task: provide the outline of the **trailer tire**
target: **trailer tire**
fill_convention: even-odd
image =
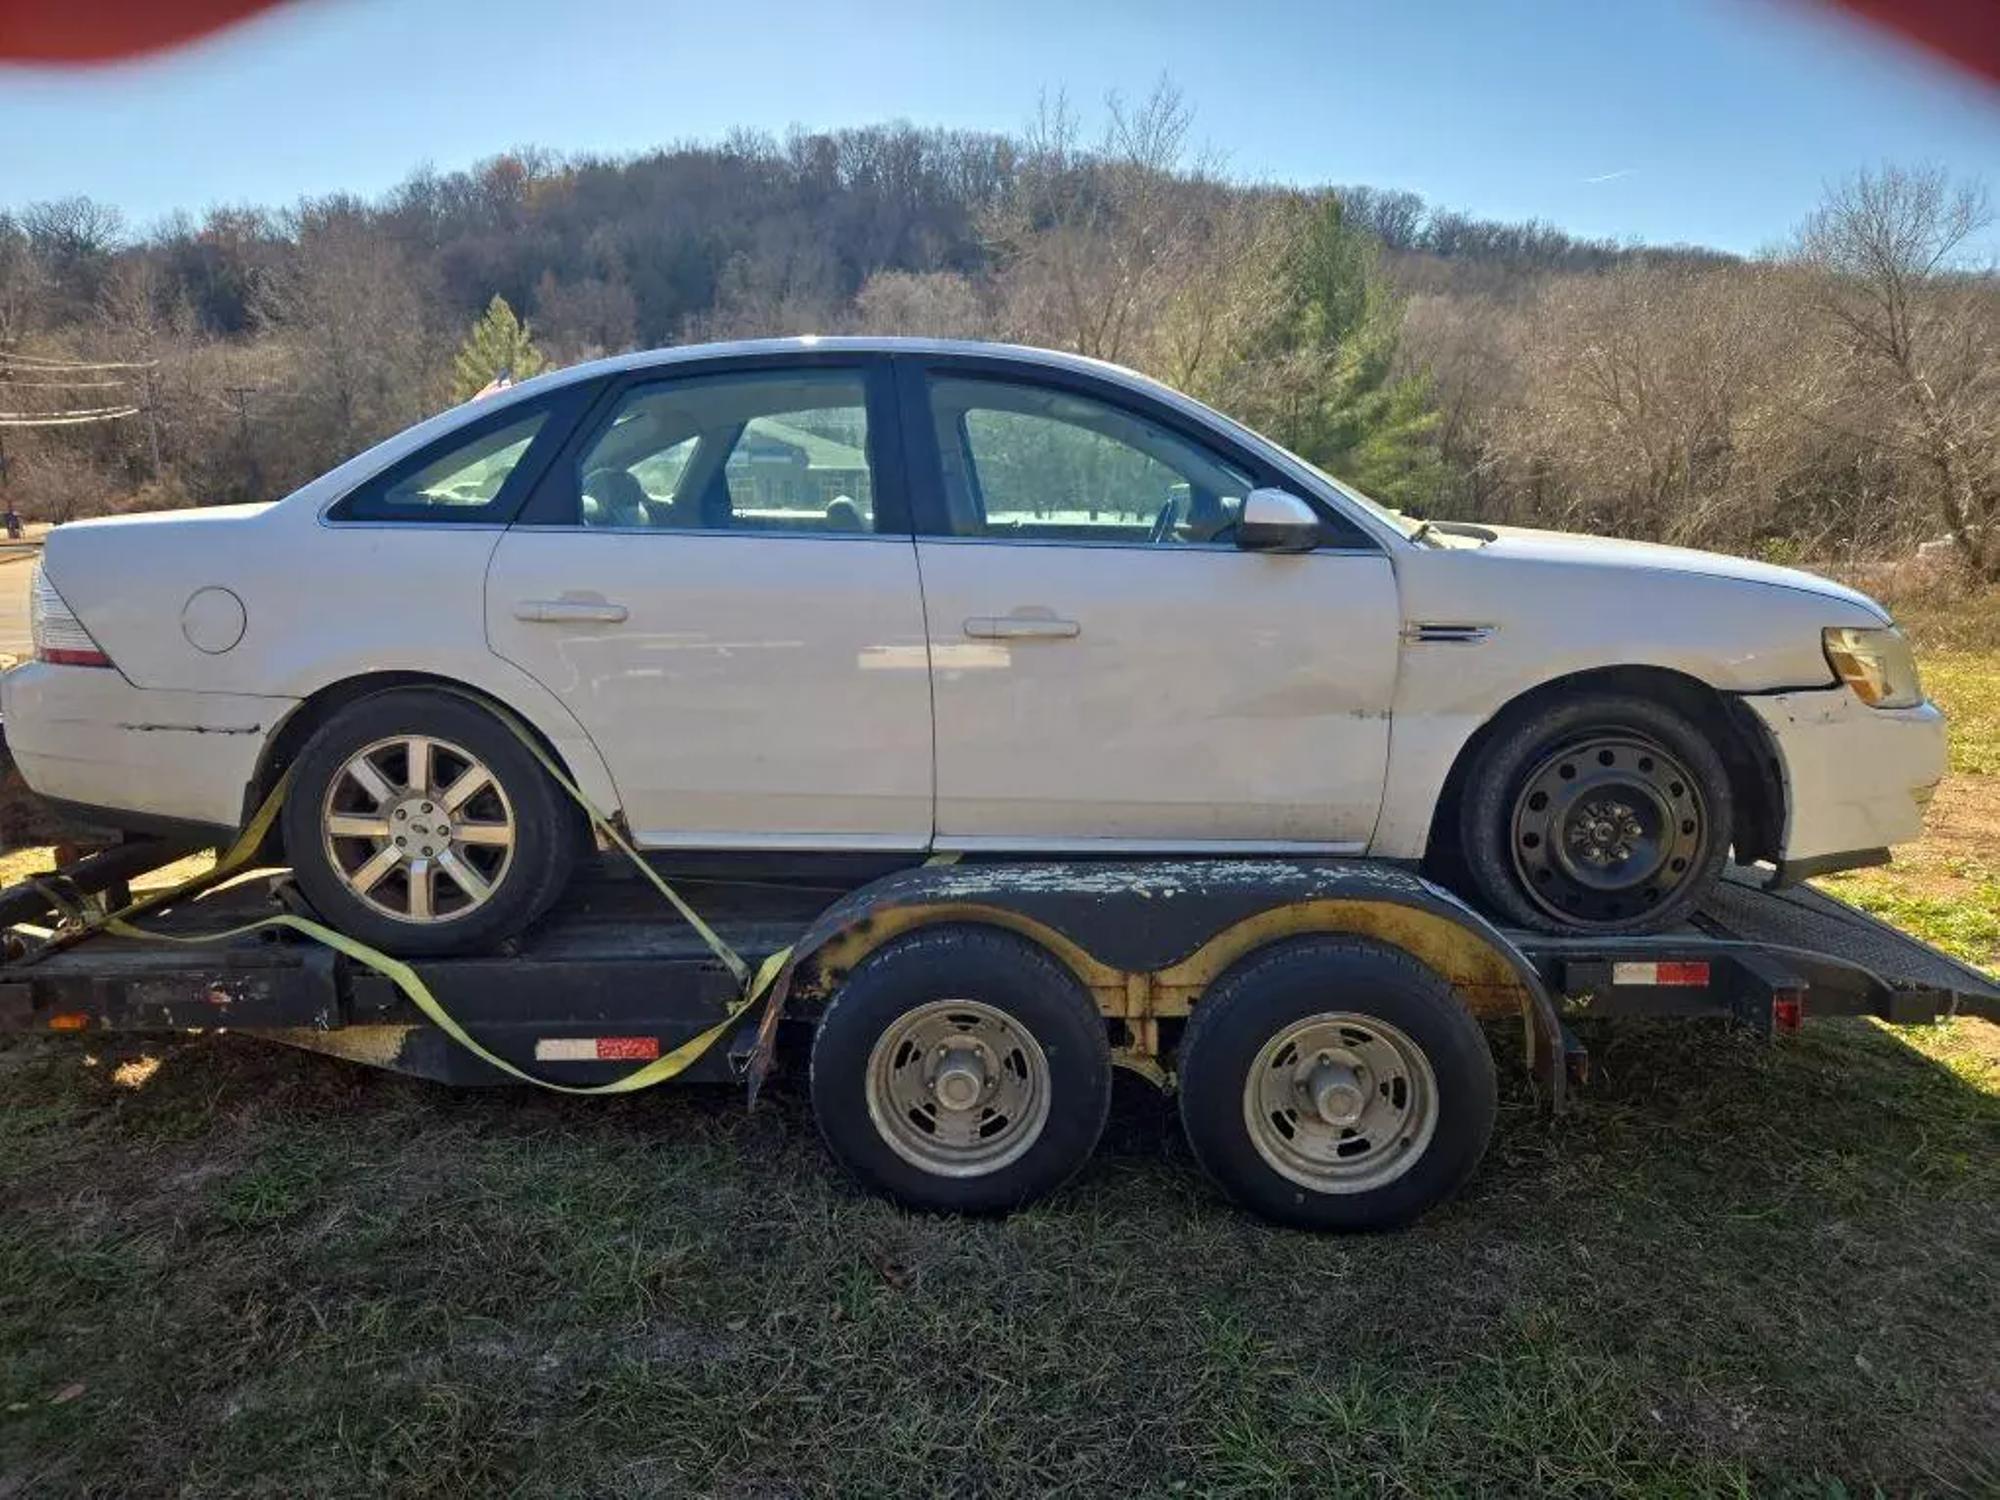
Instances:
[[[1205,1170],[1238,1203],[1279,1224],[1314,1230],[1366,1230],[1404,1225],[1453,1193],[1474,1172],[1489,1143],[1497,1112],[1496,1070],[1484,1034],[1448,982],[1406,953],[1380,943],[1340,937],[1307,937],[1277,943],[1245,958],[1213,984],[1195,1006],[1179,1048],[1180,1113],[1190,1145]]]
[[[295,763],[281,819],[286,853],[300,888],[314,908],[339,930],[385,952],[414,958],[483,952],[521,931],[552,904],[569,881],[584,839],[581,817],[521,740],[493,715],[463,696],[414,688],[383,691],[348,704],[312,734]],[[335,831],[376,821],[409,838],[407,854],[435,849],[440,857],[423,868],[428,919],[417,916],[415,861],[393,864],[364,892],[370,859],[389,856],[388,840],[371,833],[344,839]],[[456,808],[446,808],[443,794],[474,767],[486,774],[487,783]],[[426,741],[429,766],[422,789],[410,790],[409,741]],[[384,792],[368,790],[369,769]],[[352,823],[334,823],[346,808]]]
[[[914,1209],[961,1213],[999,1213],[1018,1208],[1055,1190],[1087,1162],[1103,1131],[1111,1095],[1111,1065],[1104,1023],[1088,992],[1040,947],[1009,932],[959,925],[923,929],[888,944],[861,962],[840,986],[820,1019],[811,1054],[811,1096],[817,1123],[830,1150],[857,1179]]]

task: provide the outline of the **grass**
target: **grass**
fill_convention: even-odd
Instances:
[[[1903,603],[1896,611],[1917,644],[1926,687],[1951,717],[1951,769],[1932,806],[1923,843],[1898,851],[1892,867],[1843,875],[1821,882],[1826,889],[1995,974],[2000,974],[2000,588],[1940,602],[1917,600]]]
[[[1122,1082],[1110,1139],[1084,1178],[1046,1205],[999,1223],[910,1217],[849,1187],[825,1159],[795,1090],[746,1116],[734,1094],[680,1090],[612,1102],[445,1090],[221,1035],[99,1050],[34,1038],[0,1055],[0,1494],[826,1494],[995,1493],[1431,1494],[1465,1489],[1575,1496],[1986,1491],[2000,1479],[2000,1397],[1992,1357],[2000,1307],[2000,1045],[1977,1023],[1902,1032],[1847,1022],[1768,1048],[1716,1028],[1640,1028],[1594,1038],[1603,1077],[1569,1119],[1551,1122],[1513,1085],[1494,1155],[1460,1201],[1395,1237],[1317,1238],[1262,1227],[1224,1206],[1193,1170],[1164,1100]]]
[[[1821,1022],[1773,1047],[1709,1026],[1632,1027],[1589,1036],[1598,1075],[1569,1117],[1555,1122],[1510,1078],[1494,1151],[1463,1197],[1401,1235],[1329,1240],[1268,1229],[1224,1206],[1193,1168],[1166,1101],[1122,1077],[1107,1143],[1083,1178],[1045,1205],[998,1223],[912,1217],[851,1188],[823,1155],[795,1080],[752,1115],[732,1093],[679,1089],[608,1102],[448,1090],[216,1034],[113,1046],[37,1037],[0,1046],[0,1495],[593,1493],[752,1496],[962,1493],[1743,1495],[1996,1494],[2000,1476],[2000,1027],[1964,1021],[1918,1029]],[[1955,716],[1954,764],[1923,846],[1829,887],[1985,965],[2000,967],[2000,631],[1960,611],[1912,619],[1932,688]]]

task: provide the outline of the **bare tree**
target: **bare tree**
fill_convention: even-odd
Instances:
[[[1179,90],[1163,78],[1136,108],[1114,94],[1107,101],[1108,122],[1102,143],[1094,149],[1083,147],[1080,124],[1063,95],[1045,99],[1025,137],[1012,190],[987,221],[987,234],[1003,263],[1001,289],[1006,320],[1013,334],[1110,360],[1130,359],[1131,344],[1143,334],[1147,319],[1185,272],[1200,231],[1203,207],[1215,186],[1205,162],[1187,163],[1187,141],[1193,117]]]
[[[1990,275],[1981,278],[1966,261],[1971,240],[1994,222],[1987,191],[1981,182],[1954,183],[1940,168],[1891,168],[1860,174],[1835,188],[1798,235],[1797,258],[1814,273],[1815,303],[1849,362],[1854,396],[1890,417],[1891,438],[1929,472],[1937,509],[1966,561],[1981,578],[2000,578],[2000,301]]]

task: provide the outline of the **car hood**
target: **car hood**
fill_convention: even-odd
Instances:
[[[1863,608],[1887,620],[1887,610],[1863,593],[1812,573],[1739,557],[1650,543],[1505,526],[1481,526],[1493,539],[1480,552],[1494,558],[1588,567],[1679,573],[1729,579],[1813,594]]]

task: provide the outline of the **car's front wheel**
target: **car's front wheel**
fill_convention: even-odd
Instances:
[[[471,700],[420,689],[398,689],[364,698],[339,711],[312,736],[297,759],[283,814],[284,843],[298,883],[311,904],[339,930],[385,951],[410,957],[484,950],[524,928],[565,886],[580,845],[579,817],[516,734]]]
[[[1733,811],[1727,768],[1706,735],[1680,712],[1649,699],[1607,693],[1557,702],[1501,723],[1472,764],[1461,806],[1461,850],[1476,895],[1500,917],[1546,931],[1637,932],[1658,930],[1683,920],[1713,888],[1730,845]]]

